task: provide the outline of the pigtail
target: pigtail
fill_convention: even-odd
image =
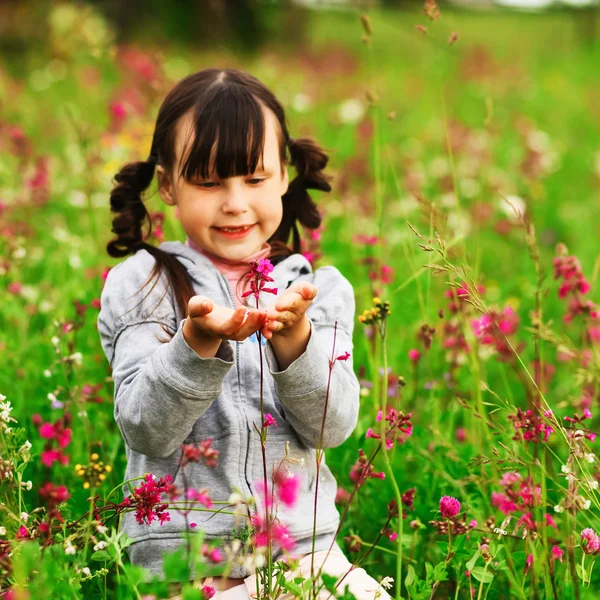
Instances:
[[[308,138],[294,139],[290,138],[288,144],[291,164],[296,168],[298,174],[291,182],[286,193],[282,198],[283,204],[283,214],[282,221],[275,237],[287,240],[291,229],[293,236],[293,250],[296,254],[301,252],[300,237],[296,223],[298,220],[305,228],[316,229],[321,225],[322,216],[308,192],[309,188],[328,192],[332,190],[329,181],[331,177],[322,172],[330,159],[323,149],[314,141]]]
[[[110,195],[111,212],[117,213],[112,222],[112,232],[118,236],[109,242],[106,247],[109,255],[116,258],[123,257],[143,249],[150,253],[155,259],[155,265],[148,279],[142,287],[142,289],[151,282],[156,281],[148,293],[150,293],[158,281],[160,274],[165,271],[171,285],[180,314],[187,316],[187,306],[189,301],[195,294],[190,276],[184,266],[173,255],[145,242],[152,232],[152,222],[142,198],[142,192],[150,186],[154,176],[156,160],[152,155],[147,161],[136,162],[125,165],[115,177],[117,183]],[[148,227],[147,234],[143,233],[144,221]],[[166,331],[170,336],[174,333]]]

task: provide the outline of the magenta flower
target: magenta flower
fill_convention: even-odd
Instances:
[[[211,508],[213,504],[211,499],[208,494],[206,488],[199,490],[193,488],[189,488],[186,493],[186,498],[189,500],[200,503],[207,508]]]
[[[552,548],[551,552],[551,556],[553,560],[558,560],[562,563],[563,559],[564,551],[561,549],[556,545],[555,544]]]
[[[273,416],[269,413],[265,413],[265,420],[263,424],[263,427],[267,427],[272,426],[276,427],[278,426],[276,421]]]
[[[282,503],[291,508],[296,502],[301,482],[300,476],[288,473],[279,469],[273,477],[277,496]]]
[[[203,600],[209,600],[215,596],[216,592],[215,588],[211,586],[207,585],[204,585],[201,590]]]
[[[69,499],[72,496],[64,485],[56,486],[52,482],[47,482],[39,489],[40,496],[47,499],[49,505],[52,508]]]
[[[250,264],[251,268],[251,272],[246,275],[247,278],[252,278],[250,282],[250,291],[243,293],[241,297],[244,298],[252,294],[258,300],[261,292],[277,294],[278,288],[270,288],[264,287],[265,283],[272,282],[275,280],[268,275],[273,271],[274,267],[269,259],[263,259],[259,261],[252,261]]]
[[[144,523],[149,525],[157,518],[161,525],[166,521],[170,521],[170,515],[166,510],[169,504],[161,502],[161,494],[167,494],[173,478],[168,474],[163,478],[157,479],[149,472],[145,478],[145,482],[134,490],[120,505],[123,507],[136,507],[136,519],[140,525]]]
[[[593,554],[597,553],[600,549],[600,539],[593,529],[587,528],[581,531],[581,546],[585,554]]]
[[[409,358],[411,362],[415,364],[419,361],[421,357],[421,353],[416,349],[410,349],[408,353]]]
[[[272,545],[287,551],[291,551],[295,547],[295,542],[284,525],[280,521],[275,521],[270,524],[270,530]],[[263,519],[259,515],[255,514],[251,520],[253,526],[258,530],[255,534],[254,541],[256,547],[266,547],[268,543],[267,533]]]
[[[456,498],[448,496],[443,496],[440,500],[439,509],[443,517],[450,519],[455,517],[459,514],[460,510],[460,502]]]

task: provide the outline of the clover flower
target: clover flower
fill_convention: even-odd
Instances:
[[[456,498],[448,496],[443,496],[440,500],[439,505],[439,509],[443,517],[450,519],[455,517],[459,514],[460,510],[460,502]]]
[[[594,530],[590,528],[587,528],[581,531],[581,546],[585,554],[593,554],[597,553],[600,549],[600,537],[596,534]]]

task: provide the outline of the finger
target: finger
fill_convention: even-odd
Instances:
[[[293,311],[300,305],[312,302],[318,291],[315,285],[303,283],[291,286],[284,296],[274,305],[277,310],[283,310],[288,309]]]
[[[213,310],[214,304],[211,300],[205,297],[201,296],[196,296],[189,300],[188,308],[188,312],[191,317],[199,317],[209,313]]]
[[[236,334],[243,337],[243,339],[261,328],[265,324],[266,320],[266,313],[263,311],[252,310],[249,314],[246,320],[238,330]]]

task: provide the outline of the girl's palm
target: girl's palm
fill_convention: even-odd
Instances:
[[[235,309],[215,304],[212,300],[202,296],[193,296],[188,303],[188,314],[197,328],[208,336],[235,341],[242,341],[263,327],[267,317],[266,311],[262,311],[255,309],[249,309],[243,306]]]

